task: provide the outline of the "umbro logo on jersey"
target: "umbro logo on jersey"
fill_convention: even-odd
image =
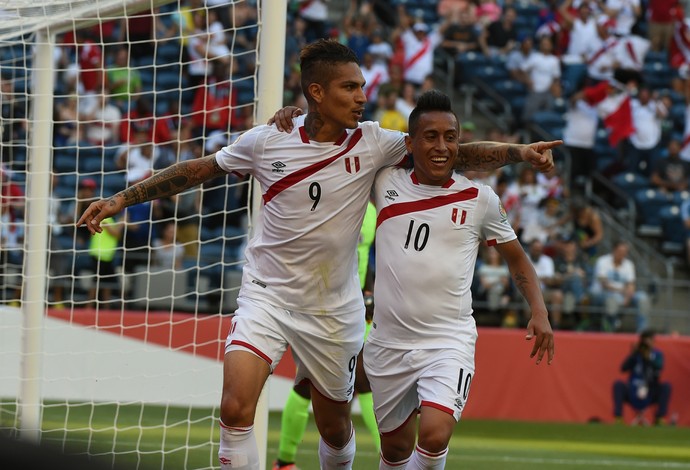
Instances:
[[[361,168],[360,165],[360,156],[352,156],[344,158],[345,168],[348,173],[355,173],[359,172]]]
[[[387,190],[386,193],[385,199],[390,199],[388,200],[394,201],[396,197],[398,197],[399,196],[397,192],[394,190]]]
[[[272,172],[282,173],[284,168],[287,166],[283,163],[279,161],[272,163],[273,168]]]

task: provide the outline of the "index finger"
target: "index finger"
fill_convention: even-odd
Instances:
[[[534,149],[540,152],[552,149],[563,144],[563,140],[555,140],[553,141],[546,141],[540,142],[533,144],[538,148]]]

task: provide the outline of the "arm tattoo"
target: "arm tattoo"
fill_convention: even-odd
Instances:
[[[200,184],[209,179],[226,173],[218,164],[214,156],[211,156],[183,162],[171,166],[145,180],[126,189],[116,195],[124,198],[125,204],[127,206],[177,194],[189,188]]]
[[[496,142],[477,142],[460,145],[458,151],[458,157],[456,161],[455,169],[460,171],[465,170],[473,170],[486,171],[496,169],[509,164],[518,163],[522,161],[520,154],[520,144],[507,144]]]
[[[324,125],[324,122],[319,112],[314,111],[310,111],[307,115],[304,126],[307,134],[312,140]]]
[[[516,272],[513,277],[514,282],[516,286],[524,298],[527,299],[527,286],[529,282],[528,278],[524,273],[520,272]]]

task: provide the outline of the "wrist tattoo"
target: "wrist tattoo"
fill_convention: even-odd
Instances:
[[[493,170],[509,164],[522,162],[519,146],[515,144],[509,144],[490,142],[478,142],[476,143],[463,144],[459,146],[455,169],[460,170],[475,170],[484,171]]]

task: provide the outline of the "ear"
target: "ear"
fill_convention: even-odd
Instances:
[[[308,93],[317,104],[319,104],[322,102],[324,94],[324,90],[322,86],[318,83],[312,82],[314,83],[309,84],[308,89]]]
[[[405,143],[407,150],[408,154],[412,154],[412,138],[408,135],[410,134],[406,134],[405,137]]]

